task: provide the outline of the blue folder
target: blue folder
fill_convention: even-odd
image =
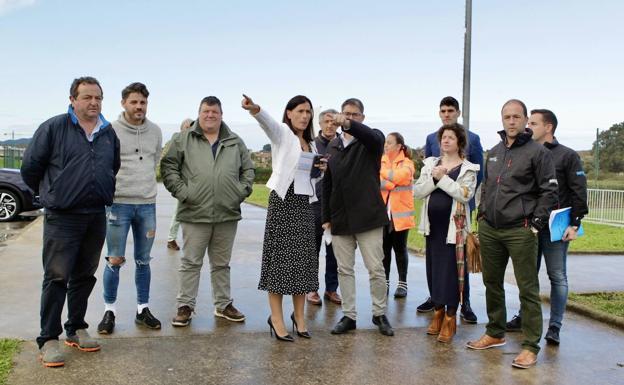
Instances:
[[[570,224],[571,218],[571,207],[555,210],[551,212],[549,220],[550,238],[551,242],[561,241],[565,232],[567,228]],[[580,236],[584,235],[584,230],[581,224],[577,232],[577,235]]]

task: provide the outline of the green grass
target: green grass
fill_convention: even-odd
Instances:
[[[624,228],[599,224],[583,222],[583,226],[585,233],[584,235],[571,242],[569,250],[572,252],[581,253],[586,253],[619,252],[624,252]]]
[[[5,385],[7,381],[8,375],[13,365],[13,358],[15,354],[19,351],[19,341],[14,339],[0,339],[0,385]]]
[[[264,207],[268,207],[268,199],[270,190],[263,184],[254,184],[252,193],[245,201],[249,203],[255,204]]]
[[[572,242],[569,251],[577,253],[620,253],[624,252],[624,228],[584,222],[583,225],[585,231],[585,235]],[[254,184],[251,196],[247,198],[247,201],[267,208],[268,202],[269,189],[263,184]],[[424,236],[417,231],[417,229],[412,229],[408,236],[408,248],[424,253],[425,243]],[[418,223],[422,206],[422,200],[415,200],[415,217],[416,223]]]
[[[577,302],[599,311],[604,312],[617,317],[624,317],[624,292],[616,292],[608,293],[604,292],[602,293],[579,294],[571,293],[569,295],[569,301]]]

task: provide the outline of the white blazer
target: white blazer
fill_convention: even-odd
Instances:
[[[430,157],[425,159],[420,175],[414,186],[414,196],[418,199],[424,199],[424,203],[421,210],[421,215],[418,230],[425,235],[430,235],[430,224],[428,214],[428,206],[430,195],[436,188],[440,188],[453,198],[453,203],[451,209],[449,224],[446,240],[447,244],[456,244],[456,227],[453,218],[456,211],[458,202],[464,203],[467,209],[466,216],[465,234],[469,232],[471,227],[468,203],[475,193],[476,181],[476,177],[480,166],[472,163],[464,159],[457,180],[453,181],[448,175],[445,175],[434,185],[432,174],[432,170],[438,162],[439,157]]]
[[[296,169],[302,151],[299,139],[285,123],[279,123],[270,116],[265,110],[261,109],[254,117],[258,122],[267,135],[271,142],[272,164],[272,173],[266,184],[267,187],[276,192],[279,197],[283,200],[285,197],[289,187],[293,183]],[[314,141],[309,143],[313,153],[318,154]],[[311,202],[316,200],[315,192],[310,199]],[[315,186],[314,179],[312,185]]]

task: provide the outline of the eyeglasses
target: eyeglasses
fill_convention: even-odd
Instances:
[[[344,115],[348,118],[358,118],[362,116],[362,114],[357,112],[343,112],[343,116]]]

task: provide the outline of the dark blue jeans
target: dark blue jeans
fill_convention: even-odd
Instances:
[[[569,246],[569,242],[560,241],[550,242],[550,232],[546,229],[539,232],[539,243],[537,261],[537,269],[539,273],[541,262],[542,254],[546,263],[547,272],[551,285],[550,299],[551,303],[551,308],[549,326],[554,326],[561,328],[568,295],[568,287],[566,263],[567,261],[567,251]]]
[[[43,242],[43,251],[42,255],[44,274],[42,288],[40,313],[41,333],[36,342],[41,348],[45,342],[52,339],[57,339],[62,332],[61,318],[66,296],[68,305],[68,319],[64,326],[67,335],[74,335],[76,330],[88,328],[88,324],[84,320],[88,303],[88,299],[96,282],[95,276],[106,232],[106,221],[104,207],[101,212],[92,214],[68,214],[46,213],[44,221]]]
[[[325,245],[326,255],[325,282],[325,291],[332,292],[337,291],[338,283],[337,262],[334,254],[332,245]],[[320,253],[320,248],[321,248],[323,232],[321,220],[321,207],[320,203],[316,202],[311,205],[315,218],[315,237],[317,249],[317,254]]]

